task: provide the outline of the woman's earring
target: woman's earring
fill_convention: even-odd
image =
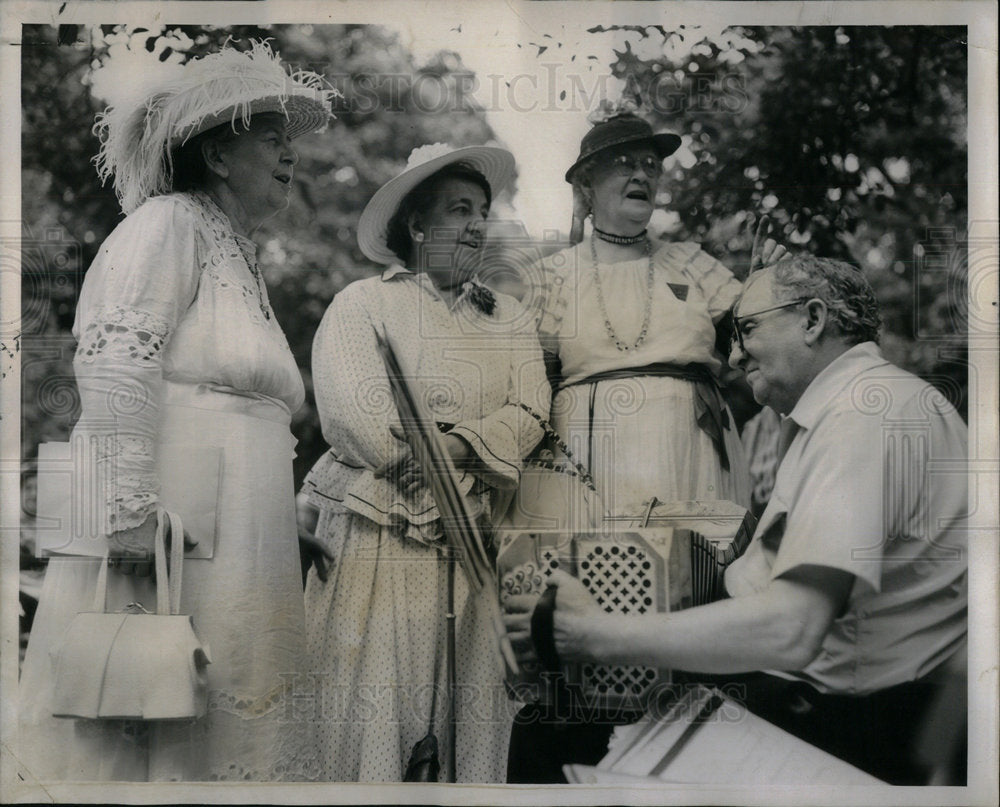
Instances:
[[[424,239],[424,234],[420,232],[419,232],[415,234],[414,239],[418,242],[422,242]]]

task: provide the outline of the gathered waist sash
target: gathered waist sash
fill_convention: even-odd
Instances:
[[[597,383],[603,381],[614,380],[645,376],[654,376],[678,378],[693,381],[705,381],[715,385],[714,377],[708,368],[703,365],[697,364],[679,365],[667,362],[658,362],[638,367],[617,369],[600,372],[574,382],[562,385],[560,389],[579,385]]]
[[[723,470],[730,471],[730,463],[724,440],[724,431],[733,427],[717,381],[709,369],[703,365],[696,364],[680,365],[664,362],[660,362],[633,368],[624,368],[597,373],[575,382],[561,386],[560,391],[571,386],[591,385],[589,410],[590,426],[590,438],[588,442],[592,442],[592,428],[597,387],[600,382],[646,376],[675,378],[689,381],[694,384],[695,394],[694,403],[696,420],[699,427],[712,441],[719,456],[720,464]],[[588,460],[592,459],[592,447],[588,448]]]
[[[241,390],[221,384],[209,383],[189,383],[170,381],[164,381],[164,403],[168,406],[180,406],[259,418],[287,426],[291,420],[291,413],[288,406],[281,400],[259,393]]]

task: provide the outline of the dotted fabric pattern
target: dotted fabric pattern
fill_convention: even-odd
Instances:
[[[390,432],[399,420],[374,335],[390,340],[402,370],[426,410],[467,441],[479,460],[474,492],[514,489],[523,459],[542,438],[542,429],[520,404],[548,413],[549,389],[532,318],[511,298],[498,294],[495,314],[486,316],[462,296],[450,304],[438,294],[427,277],[394,266],[379,277],[353,283],[332,302],[314,341],[313,376],[323,432],[332,449],[309,474],[303,490],[322,511],[315,534],[335,558],[326,584],[310,571],[306,592],[308,654],[317,692],[315,731],[325,781],[401,782],[414,745],[433,730],[439,742],[442,781],[448,780],[448,698],[446,686],[446,617],[447,567],[441,558],[438,513],[428,489],[405,495],[374,470],[398,456],[402,445]],[[506,697],[503,666],[491,624],[468,593],[462,571],[456,574],[457,654],[457,782],[505,782],[508,745],[515,704]]]
[[[441,771],[438,781],[447,781],[448,709],[445,661],[447,568],[437,549],[403,537],[400,531],[380,526],[358,515],[326,513],[322,514],[316,531],[330,539],[336,557],[326,584],[311,569],[306,588],[307,640],[309,662],[316,682],[316,742],[320,757],[322,781],[401,782],[413,746],[432,729],[439,740]],[[488,616],[469,593],[462,571],[456,569],[457,656],[457,782],[505,782],[508,741],[516,705],[507,698],[503,683],[504,671]]]

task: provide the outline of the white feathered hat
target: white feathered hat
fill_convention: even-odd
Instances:
[[[400,259],[387,245],[388,225],[405,196],[422,181],[448,165],[461,162],[471,166],[485,177],[495,198],[514,176],[515,162],[513,155],[505,149],[492,146],[471,146],[456,148],[444,143],[437,143],[416,148],[411,152],[404,170],[381,187],[367,204],[359,220],[357,236],[360,250],[377,264],[396,264]]]
[[[149,197],[170,192],[172,181],[171,150],[200,133],[229,121],[235,130],[237,120],[248,126],[252,115],[271,112],[285,115],[289,138],[323,130],[332,117],[331,100],[341,95],[316,73],[304,71],[289,74],[266,42],[254,42],[246,53],[228,46],[217,52],[188,62],[177,73],[133,98],[110,106],[97,116],[94,131],[102,144],[95,161],[102,183],[112,177],[123,212],[128,215]]]

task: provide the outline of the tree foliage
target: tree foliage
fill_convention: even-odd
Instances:
[[[803,28],[732,28],[713,38],[691,29],[634,28],[641,48],[627,44],[610,67],[662,127],[682,133],[688,153],[667,178],[660,201],[677,214],[673,236],[699,241],[738,273],[745,272],[754,216],[767,213],[788,246],[860,265],[876,290],[885,318],[884,346],[889,358],[933,381],[965,412],[966,267],[961,243],[967,228],[967,59],[964,27],[825,27]]]
[[[466,73],[458,55],[446,52],[419,66],[394,34],[374,25],[230,27],[181,26],[167,30],[130,32],[130,41],[169,58],[161,39],[186,43],[185,59],[216,49],[231,36],[236,44],[267,37],[288,65],[320,71],[345,96],[334,105],[337,118],[326,131],[295,141],[299,157],[290,208],[265,223],[255,235],[272,303],[311,392],[310,356],[313,335],[332,296],[351,281],[379,271],[359,252],[355,237],[360,211],[378,187],[401,170],[412,148],[437,141],[461,145],[485,142],[493,137],[481,113],[460,102],[461,84]],[[27,268],[22,308],[31,315],[24,318],[24,449],[30,456],[41,439],[58,439],[67,432],[78,412],[72,401],[72,341],[69,336],[81,279],[101,243],[122,218],[111,187],[100,188],[91,160],[99,145],[90,130],[101,103],[87,91],[90,71],[108,59],[108,38],[125,35],[119,26],[80,32],[60,46],[56,28],[26,25],[22,61],[24,89],[23,162],[24,220],[36,257]],[[312,395],[295,417],[292,427],[300,441],[295,475],[300,480],[324,447]],[[60,406],[54,405],[55,389],[45,392],[45,378],[63,378],[58,386]]]
[[[936,382],[964,410],[965,290],[961,241],[967,228],[966,115],[966,49],[963,29],[936,27],[730,28],[715,36],[688,27],[593,28],[592,35],[627,34],[627,41],[606,68],[640,96],[654,123],[682,134],[685,142],[661,188],[659,221],[673,237],[697,240],[739,274],[746,270],[753,216],[767,212],[790,247],[856,262],[872,281],[884,309],[888,358]],[[80,281],[101,243],[121,218],[113,190],[99,185],[91,160],[98,146],[90,127],[102,102],[89,92],[93,71],[109,59],[111,43],[126,41],[163,59],[187,59],[219,47],[226,39],[270,38],[287,63],[323,73],[343,94],[329,131],[296,141],[300,158],[290,208],[264,225],[255,238],[275,309],[308,384],[312,336],[333,294],[353,280],[378,270],[359,253],[355,237],[359,212],[378,187],[401,169],[412,148],[432,142],[483,143],[493,136],[484,116],[461,93],[469,77],[459,54],[444,51],[420,65],[394,34],[375,25],[293,26],[183,26],[157,30],[25,26],[22,51],[24,273],[23,286],[24,449],[30,457],[38,441],[64,436],[74,418],[71,328]],[[292,424],[301,444],[295,470],[299,480],[324,447],[312,397]]]

